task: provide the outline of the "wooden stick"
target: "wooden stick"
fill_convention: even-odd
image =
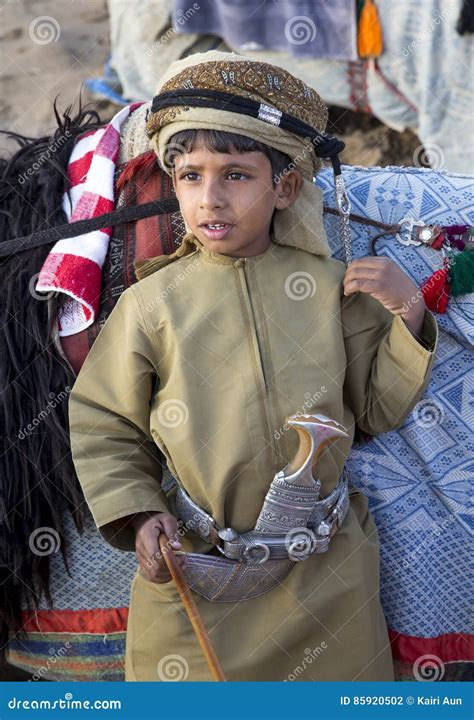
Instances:
[[[159,539],[159,545],[168,568],[178,590],[180,597],[206,660],[214,680],[219,681],[227,681],[203,622],[189,587],[183,574],[181,569],[178,564],[174,553],[169,546],[169,541],[165,534],[160,534]]]

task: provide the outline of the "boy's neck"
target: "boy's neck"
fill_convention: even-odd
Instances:
[[[273,241],[269,235],[266,240],[260,244],[250,249],[243,248],[240,253],[236,254],[229,255],[229,256],[237,259],[242,258],[248,258],[255,257],[261,255],[267,251]]]
[[[258,257],[266,253],[274,241],[273,233],[270,233],[266,239],[261,244],[255,245],[251,248],[242,248],[242,251],[234,254],[221,252],[207,248],[194,234],[193,239],[194,244],[202,251],[212,256],[221,257],[226,257],[230,260],[235,259],[241,259]]]

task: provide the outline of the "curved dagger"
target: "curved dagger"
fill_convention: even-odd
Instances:
[[[320,481],[312,476],[316,463],[325,447],[339,437],[349,437],[341,424],[322,414],[295,414],[286,423],[298,433],[299,447],[293,459],[280,471],[275,474],[264,501],[254,532],[261,533],[261,543],[251,542],[252,546],[263,547],[262,543],[269,542],[272,536],[290,535],[295,529],[304,530],[319,498]],[[210,601],[219,602],[234,602],[259,596],[283,581],[295,564],[294,559],[269,560],[257,566],[225,557],[188,553],[184,574],[193,590]],[[246,533],[241,535],[231,528],[223,528],[217,533],[231,547],[233,541],[245,537]],[[315,534],[308,530],[310,536]]]
[[[341,437],[348,437],[347,433],[340,423],[322,414],[304,414],[291,416],[286,423],[297,431],[299,438],[299,447],[294,457],[283,469],[286,481],[292,484],[312,486],[316,481],[313,475],[313,470],[322,452],[328,444]]]
[[[299,438],[299,447],[293,459],[280,471],[274,477],[266,496],[255,527],[256,531],[277,535],[288,532],[291,528],[306,526],[316,503],[319,499],[320,481],[313,476],[313,470],[324,448],[331,442],[340,437],[349,437],[341,424],[322,414],[301,414],[291,416],[286,423],[297,431]]]

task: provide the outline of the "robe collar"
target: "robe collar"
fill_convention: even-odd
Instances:
[[[192,241],[196,248],[196,250],[200,252],[204,260],[208,262],[218,264],[239,266],[243,263],[238,261],[246,260],[246,263],[261,260],[275,248],[276,244],[272,238],[269,246],[264,252],[257,255],[238,257],[231,256],[211,251],[204,246],[194,235]]]

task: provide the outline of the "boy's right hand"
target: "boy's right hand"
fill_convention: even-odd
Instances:
[[[157,512],[152,514],[146,513],[141,513],[134,516],[132,523],[135,530],[135,547],[141,573],[148,581],[159,583],[167,583],[172,579],[161,551],[159,545],[159,537],[161,533],[167,537],[170,551],[180,550],[182,546],[178,533],[178,524],[176,518],[168,512]],[[176,558],[180,567],[184,568],[186,555],[182,554]]]

